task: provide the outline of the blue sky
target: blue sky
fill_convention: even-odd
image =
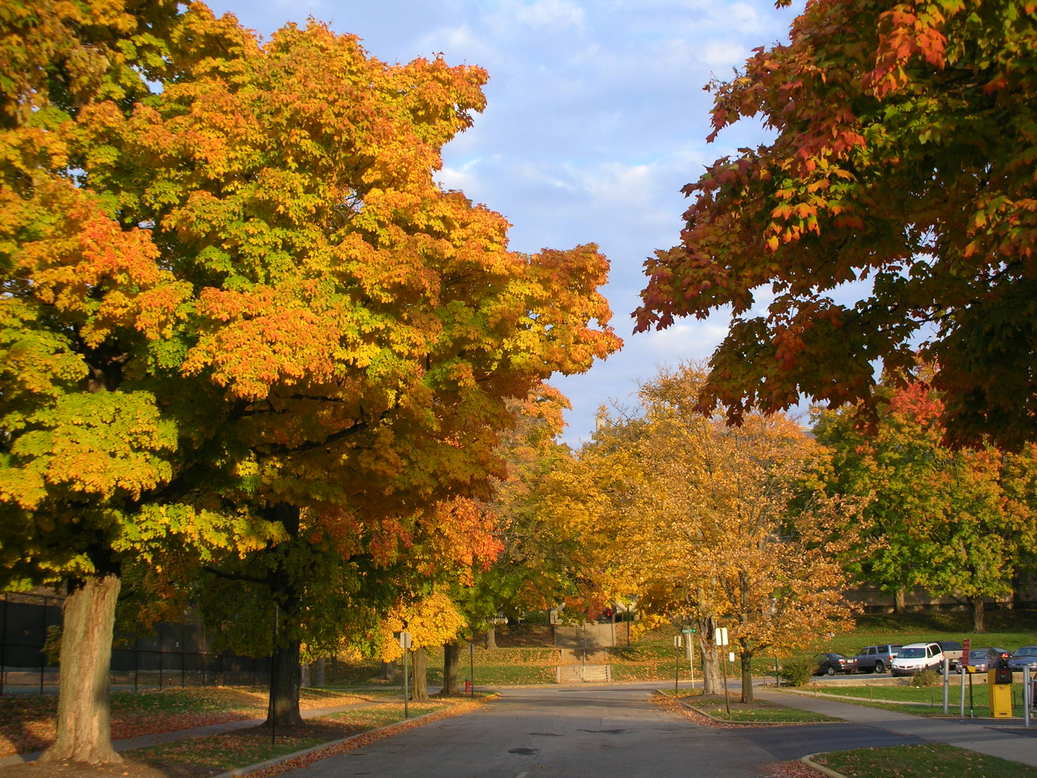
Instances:
[[[758,0],[595,0],[499,0],[495,2],[394,0],[376,3],[335,0],[275,0],[266,3],[220,0],[209,3],[217,13],[232,12],[247,26],[266,36],[288,21],[303,22],[311,16],[331,24],[335,31],[359,35],[370,54],[391,63],[442,53],[451,64],[477,64],[489,70],[488,107],[469,130],[446,147],[439,181],[500,212],[512,223],[511,248],[528,252],[595,241],[612,261],[611,279],[606,291],[614,313],[613,325],[626,342],[623,350],[583,375],[553,380],[573,401],[565,440],[576,446],[590,435],[599,405],[631,406],[636,389],[664,366],[708,357],[726,331],[727,315],[720,313],[705,321],[686,320],[663,332],[633,335],[631,315],[643,285],[642,262],[654,250],[676,244],[686,203],[679,188],[698,177],[703,165],[742,146],[759,144],[766,136],[757,123],[743,122],[708,145],[710,97],[702,87],[713,78],[728,79],[754,47],[784,40],[795,12]]]

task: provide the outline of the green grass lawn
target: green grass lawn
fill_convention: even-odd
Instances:
[[[986,615],[988,632],[976,633],[972,631],[971,611],[947,611],[859,616],[855,630],[838,635],[827,641],[817,641],[813,644],[791,647],[795,656],[812,656],[825,650],[853,657],[864,646],[888,643],[904,645],[909,643],[970,638],[974,647],[995,646],[1014,650],[1024,645],[1037,644],[1037,610],[1031,609],[989,611]],[[642,662],[656,657],[665,665],[665,659],[669,659],[671,678],[673,670],[673,627],[665,627],[648,634],[630,648],[622,647],[613,650],[619,662]],[[773,676],[775,657],[766,654],[753,659],[754,675]]]
[[[870,778],[874,776],[888,775],[900,778],[930,778],[935,775],[944,778],[973,778],[978,775],[987,778],[1021,778],[1025,776],[1037,776],[1037,769],[1018,763],[947,745],[937,744],[916,745],[878,748],[869,748],[820,754],[812,759],[851,778]]]
[[[860,704],[873,704],[877,707],[921,715],[943,715],[942,707],[943,695],[942,686],[916,688],[911,686],[819,686],[810,689],[837,696],[867,698],[868,702],[857,700]],[[966,715],[973,707],[977,716],[985,717],[989,715],[989,697],[987,685],[973,685],[971,707],[968,686],[965,687],[965,703]],[[949,690],[950,715],[957,715],[960,711],[960,687],[952,685]],[[1023,716],[1021,684],[1014,684],[1013,689],[1013,714],[1019,717]],[[883,705],[884,700],[895,703],[906,702],[918,703],[912,706],[898,705]]]
[[[727,703],[722,695],[703,695],[700,690],[682,690],[677,696],[681,701],[699,711],[719,720],[743,723],[798,723],[809,722],[816,723],[841,721],[839,719],[808,711],[786,707],[766,700],[756,700],[750,703],[740,703],[737,694],[732,695]],[[672,697],[674,692],[667,690],[663,694]]]
[[[908,643],[947,639],[960,641],[970,637],[973,647],[995,646],[1014,650],[1022,646],[1037,643],[1037,611],[1029,609],[991,611],[987,615],[987,633],[972,632],[971,614],[966,611],[940,611],[894,615],[881,615],[861,617],[855,630],[835,637],[822,650],[828,650],[852,656],[862,647],[875,644],[890,643],[904,645]]]

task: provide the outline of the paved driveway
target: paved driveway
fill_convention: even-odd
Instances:
[[[650,699],[652,686],[639,686],[523,688],[507,690],[501,699],[472,714],[443,720],[314,764],[290,775],[309,776],[419,776],[423,778],[460,778],[471,776],[516,778],[638,776],[662,778],[669,776],[760,776],[767,764],[824,749],[919,742],[868,727],[842,724],[805,727],[783,727],[747,730],[706,728],[657,708]]]

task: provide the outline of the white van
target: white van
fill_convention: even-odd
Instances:
[[[914,643],[903,646],[896,656],[892,661],[892,675],[912,675],[927,669],[933,669],[939,671],[943,663],[944,657],[941,647],[936,643]]]

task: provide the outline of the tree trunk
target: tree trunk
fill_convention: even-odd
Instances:
[[[894,611],[898,614],[904,614],[906,611],[906,589],[902,588],[897,588],[894,593]]]
[[[413,663],[413,674],[412,699],[416,701],[423,701],[429,699],[428,688],[428,657],[425,647],[419,647],[413,651],[412,655]]]
[[[318,688],[323,688],[326,684],[326,658],[321,657],[312,664],[312,677],[313,685]]]
[[[485,648],[489,650],[497,648],[496,640],[495,625],[491,624],[487,629],[485,637]]]
[[[703,695],[723,694],[723,687],[721,673],[721,668],[718,658],[718,649],[714,642],[714,623],[712,617],[696,618],[697,635],[702,657],[702,681]]]
[[[751,703],[754,699],[754,690],[752,682],[752,672],[751,665],[752,653],[743,647],[740,655],[741,673],[741,687],[742,685],[741,700],[742,703]]]
[[[459,644],[455,643],[444,644],[444,658],[443,687],[441,692],[441,696],[453,696],[458,694],[457,684],[458,684],[460,661],[461,648]]]
[[[300,711],[300,684],[301,680],[300,643],[299,639],[287,640],[281,638],[271,657],[271,678],[266,725],[279,728],[301,726],[303,722]]]
[[[101,577],[91,577],[65,600],[60,651],[60,680],[57,719],[57,741],[40,756],[39,762],[74,761],[95,764],[122,762],[121,758],[112,748],[110,728],[109,676],[116,604],[121,586],[121,579],[112,573]]]
[[[972,600],[973,610],[973,631],[977,633],[981,633],[985,632],[985,603],[983,598],[976,597]]]

